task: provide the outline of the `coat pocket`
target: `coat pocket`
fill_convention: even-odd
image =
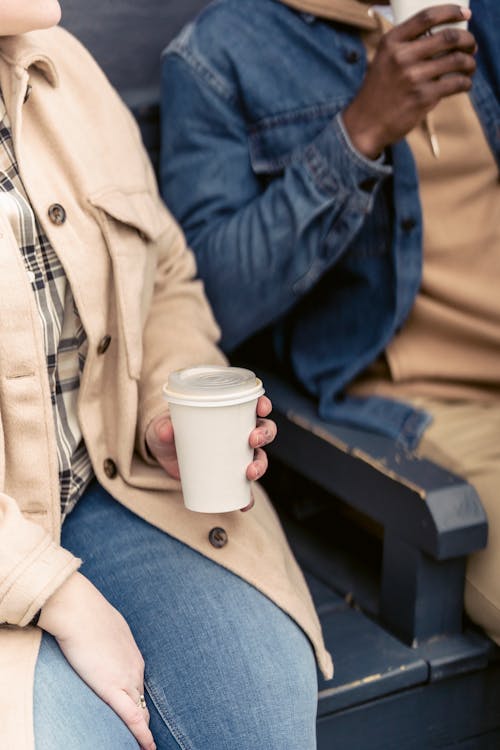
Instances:
[[[148,190],[126,191],[113,187],[91,194],[88,199],[96,211],[111,260],[112,265],[119,329],[125,344],[129,374],[134,380],[140,377],[142,361],[142,333],[153,291],[156,262],[155,244],[168,225],[166,214],[161,210],[156,199]]]

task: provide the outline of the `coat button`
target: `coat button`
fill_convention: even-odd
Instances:
[[[216,548],[221,548],[225,546],[228,541],[228,537],[227,533],[224,528],[220,527],[215,527],[211,529],[208,536],[210,544]]]
[[[116,477],[118,472],[116,464],[111,458],[106,458],[103,463],[104,472],[108,478],[112,479]]]
[[[109,335],[105,335],[100,341],[97,347],[97,353],[100,355],[104,354],[107,350],[108,349],[112,339],[113,338]]]
[[[25,95],[23,101],[23,103],[26,103],[30,97],[32,91],[32,87],[31,84],[28,84],[26,90]]]
[[[55,203],[50,206],[48,210],[48,215],[51,222],[57,225],[62,225],[66,220],[66,212],[62,205]]]

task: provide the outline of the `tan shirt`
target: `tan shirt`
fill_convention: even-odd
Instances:
[[[440,159],[433,158],[423,128],[417,128],[407,137],[417,163],[424,220],[424,259],[422,285],[407,323],[387,348],[387,356],[393,380],[409,384],[407,393],[448,398],[500,398],[500,186],[498,170],[469,97],[463,93],[441,102],[433,112],[434,126],[440,145]]]
[[[10,122],[20,173],[34,210],[65,269],[87,335],[88,351],[77,404],[79,422],[98,481],[116,498],[135,513],[251,583],[290,615],[310,638],[324,676],[332,676],[332,662],[324,647],[320,624],[301,571],[292,556],[274,511],[261,489],[255,486],[256,504],[251,513],[197,514],[184,509],[178,481],[170,478],[146,453],[144,439],[147,423],[166,408],[160,389],[172,370],[192,365],[225,361],[215,343],[219,334],[199,281],[195,281],[195,263],[176,224],[159,199],[152,169],[141,145],[136,124],[97,66],[78,42],[60,28],[0,40],[0,84]],[[34,742],[31,717],[33,672],[40,639],[39,628],[24,627],[43,603],[81,563],[59,545],[60,517],[57,451],[43,341],[38,314],[22,259],[7,220],[0,212],[0,625],[0,747],[4,750],[32,750]],[[218,550],[209,543],[209,531],[223,525],[229,542]],[[59,226],[50,222],[47,209],[56,202],[65,208],[67,220]],[[98,343],[109,334],[111,343],[104,353]],[[23,105],[29,79],[33,91]],[[109,473],[110,459],[118,471]]]

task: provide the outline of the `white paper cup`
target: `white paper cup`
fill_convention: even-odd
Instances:
[[[402,23],[419,12],[427,8],[440,5],[449,4],[450,0],[391,0],[391,5],[394,17],[394,23],[398,24]],[[467,21],[465,21],[448,24],[443,24],[435,27],[434,30],[438,30],[447,26],[459,28],[467,30]],[[456,4],[468,8],[469,6],[469,0],[456,0]]]
[[[245,507],[251,502],[251,483],[246,477],[246,469],[253,459],[253,450],[249,444],[249,437],[256,424],[256,406],[258,398],[264,393],[261,381],[249,370],[234,367],[201,366],[173,372],[163,390],[164,395],[168,402],[174,430],[184,501],[187,508],[195,512],[216,513],[232,511]]]

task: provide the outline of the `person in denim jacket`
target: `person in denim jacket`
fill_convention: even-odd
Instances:
[[[242,344],[263,362],[272,361],[316,399],[321,417],[379,432],[463,475],[476,486],[488,515],[491,541],[487,549],[469,558],[465,604],[470,615],[500,643],[500,586],[498,582],[500,518],[495,490],[500,480],[500,334],[500,234],[499,209],[500,115],[499,4],[494,0],[472,0],[470,11],[453,4],[431,8],[394,27],[387,7],[354,0],[220,0],[209,5],[167,48],[163,57],[162,101],[163,111],[161,177],[163,195],[185,231],[223,335],[222,346],[233,355]],[[443,24],[466,21],[469,28],[434,28]]]

